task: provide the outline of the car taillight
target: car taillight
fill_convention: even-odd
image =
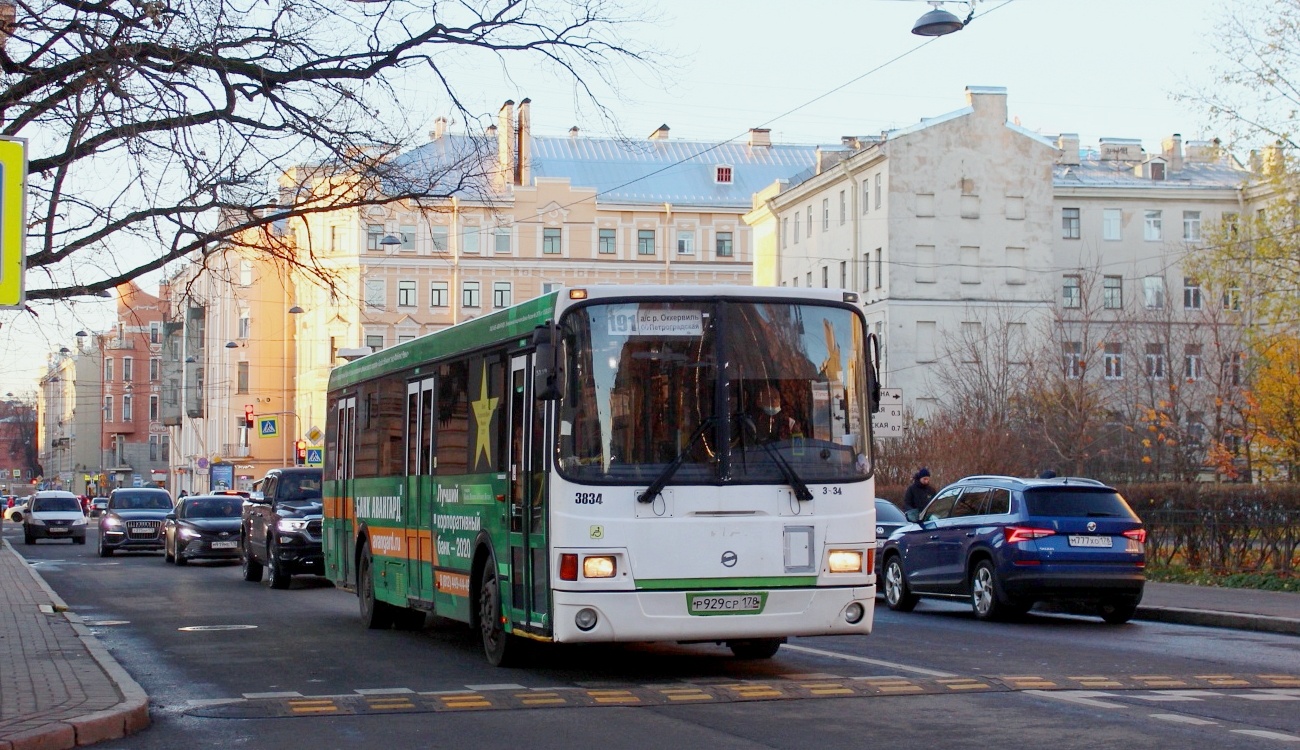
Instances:
[[[1145,543],[1147,533],[1145,528],[1139,528],[1128,530],[1123,532],[1123,536],[1139,543]]]
[[[1040,538],[1053,535],[1057,532],[1051,529],[1032,527],[1012,526],[1008,526],[1003,528],[1004,535],[1006,543],[1011,544]]]
[[[560,556],[560,580],[576,581],[578,574],[578,560],[576,554],[565,553]]]

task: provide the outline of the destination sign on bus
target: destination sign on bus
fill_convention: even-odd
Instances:
[[[613,305],[608,309],[608,334],[612,336],[698,337],[703,335],[703,314],[702,310],[678,309],[668,309],[652,307],[643,308],[636,305]]]

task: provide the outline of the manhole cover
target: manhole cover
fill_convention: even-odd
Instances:
[[[221,631],[242,630],[254,629],[258,627],[254,625],[236,624],[231,625],[217,625],[195,626],[189,626],[178,628],[179,631],[186,632]]]

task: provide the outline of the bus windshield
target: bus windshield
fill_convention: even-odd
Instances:
[[[687,300],[592,304],[573,310],[561,322],[566,372],[559,413],[559,469],[569,480],[593,482],[651,482],[669,470],[672,484],[842,482],[866,478],[871,472],[865,341],[862,320],[852,309],[814,303]]]

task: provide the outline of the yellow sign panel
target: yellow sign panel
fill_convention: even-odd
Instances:
[[[27,174],[26,139],[0,138],[0,309],[22,308],[25,301],[24,271],[25,263],[26,188]]]

